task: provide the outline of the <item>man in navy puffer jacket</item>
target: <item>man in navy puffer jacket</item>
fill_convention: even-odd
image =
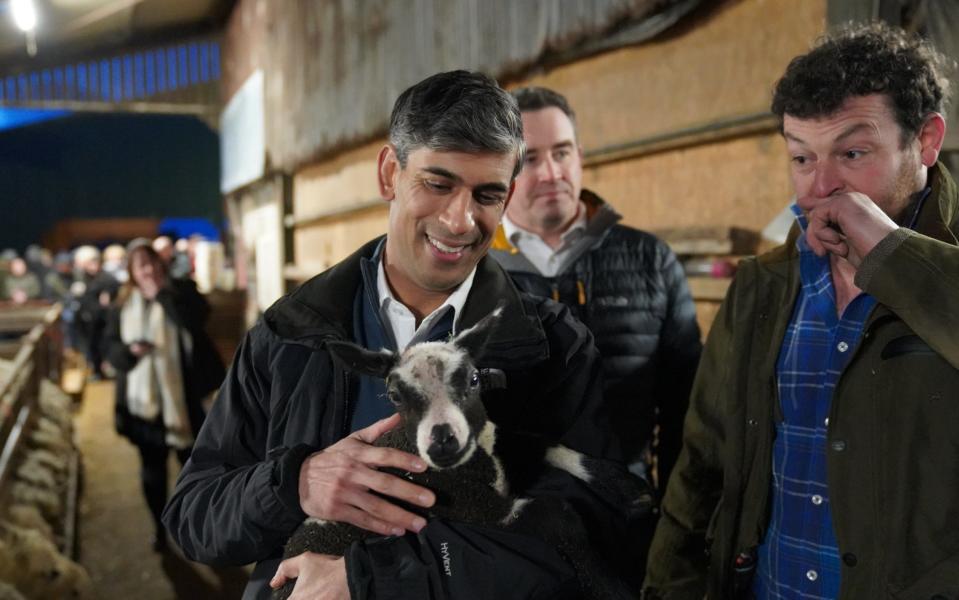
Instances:
[[[522,171],[517,177],[515,193],[491,246],[490,255],[497,259],[524,291],[563,302],[592,332],[603,359],[604,401],[612,417],[613,427],[633,471],[651,479],[650,457],[655,457],[657,489],[663,490],[681,447],[682,424],[701,349],[700,334],[683,269],[667,245],[649,233],[618,224],[621,216],[593,192],[582,188],[582,150],[576,135],[575,114],[564,97],[553,90],[533,87],[513,91],[521,111],[527,153]],[[651,528],[633,535],[639,562],[643,560]]]

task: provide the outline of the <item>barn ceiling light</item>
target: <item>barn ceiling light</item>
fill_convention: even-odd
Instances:
[[[35,7],[32,0],[11,0],[11,10],[14,22],[19,29],[25,32],[33,31],[37,23],[37,17]]]

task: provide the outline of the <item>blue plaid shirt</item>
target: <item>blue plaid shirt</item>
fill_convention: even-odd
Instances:
[[[811,251],[803,235],[797,241],[800,257],[801,290],[782,343],[777,365],[778,389],[784,420],[777,424],[773,451],[772,512],[765,538],[757,553],[757,569],[752,588],[757,599],[833,599],[838,597],[840,582],[840,557],[832,522],[826,463],[826,440],[831,401],[836,384],[861,338],[865,321],[875,303],[874,297],[860,293],[838,317],[828,255],[820,258]],[[806,230],[806,220],[795,203],[792,207],[802,231]]]

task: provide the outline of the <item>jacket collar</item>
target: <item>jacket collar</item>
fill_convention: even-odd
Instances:
[[[350,256],[326,271],[312,278],[271,306],[262,317],[267,327],[286,341],[319,348],[328,338],[353,340],[353,299],[362,281],[361,261],[372,257],[384,235],[367,243]],[[495,309],[500,300],[505,304],[502,318],[487,345],[496,350],[498,359],[523,360],[545,357],[548,348],[546,336],[541,323],[531,304],[525,302],[505,271],[488,255],[478,262],[472,288],[464,306],[460,324],[461,330],[470,327]]]
[[[959,245],[956,236],[956,232],[959,227],[959,195],[955,181],[941,162],[937,162],[929,171],[929,179],[932,189],[929,196],[920,211],[915,230],[919,233],[951,245]]]
[[[583,187],[579,198],[586,205],[586,212],[587,224],[583,238],[591,249],[600,243],[612,226],[622,219],[622,215],[595,193]],[[495,232],[491,250],[506,252],[510,254],[517,254],[521,252],[511,243],[506,235],[504,227],[501,223]]]

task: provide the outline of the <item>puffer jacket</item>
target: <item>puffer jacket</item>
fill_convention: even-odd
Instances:
[[[361,259],[371,257],[380,240],[374,240],[337,265],[307,282],[272,306],[245,338],[164,513],[163,521],[188,558],[215,565],[241,565],[259,560],[243,598],[269,598],[268,580],[273,576],[285,541],[306,516],[300,508],[298,490],[299,470],[307,454],[333,444],[348,434],[356,391],[356,377],[332,362],[324,343],[329,340],[353,340],[353,301],[361,284]],[[482,393],[489,417],[498,425],[498,438],[532,436],[616,463],[620,451],[610,437],[600,392],[597,354],[589,333],[562,305],[521,294],[499,266],[487,257],[480,261],[459,325],[470,327],[504,301],[503,321],[494,331],[478,367],[504,370],[507,387]],[[535,539],[499,532],[487,532],[451,523],[432,522],[418,535],[378,539],[351,549],[346,560],[353,598],[459,598],[449,590],[473,589],[476,598],[523,597],[563,597],[570,585],[570,574],[554,549]],[[596,548],[619,549],[630,507],[617,506],[578,479],[556,470],[535,481],[510,480],[511,492],[557,496],[569,502],[587,522]],[[456,583],[446,577],[441,558],[457,557]]]
[[[954,306],[959,295],[959,200],[954,182],[941,163],[929,171],[932,190],[921,211],[915,232],[901,228],[886,238],[861,262],[855,284],[877,300],[851,361],[841,375],[832,399],[827,438],[827,469],[832,516],[842,564],[840,599],[938,600],[959,598],[959,338],[959,310]],[[734,599],[747,597],[752,577],[750,554],[762,542],[768,522],[775,420],[781,420],[775,368],[780,346],[800,288],[796,228],[784,246],[742,264],[710,333],[694,386],[685,426],[684,447],[665,497],[648,564],[646,597],[670,600]]]
[[[701,350],[700,335],[694,307],[682,267],[666,244],[649,233],[617,224],[622,216],[590,190],[583,190],[581,197],[587,208],[588,228],[554,278],[544,276],[508,240],[500,226],[490,252],[510,274],[522,290],[541,297],[550,297],[563,303],[592,331],[602,357],[604,380],[604,396],[612,414],[614,427],[628,459],[633,460],[648,446],[655,426],[659,426],[659,444],[655,450],[660,484],[663,488],[681,447],[682,423],[688,403],[688,397]]]

